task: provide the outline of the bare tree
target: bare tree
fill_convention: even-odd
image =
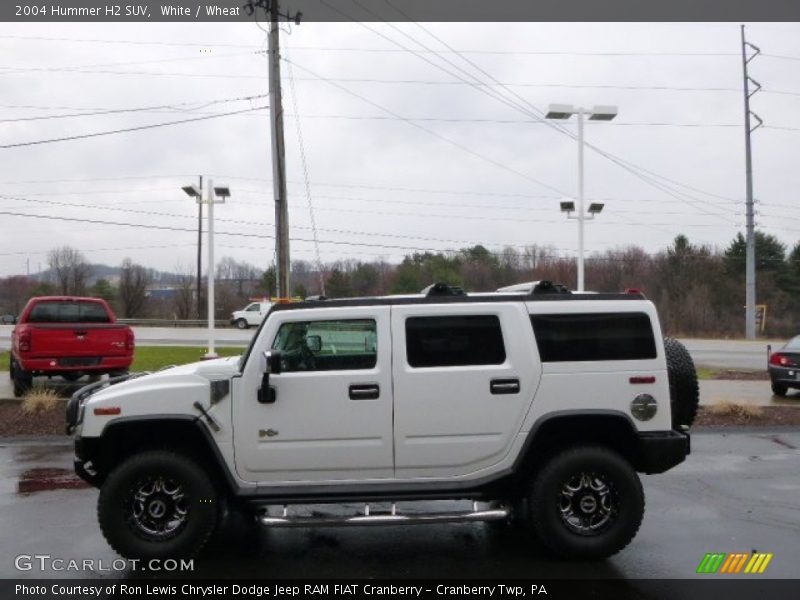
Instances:
[[[8,312],[19,315],[25,304],[33,293],[35,286],[35,282],[26,276],[18,275],[0,279],[0,312],[4,313]]]
[[[175,318],[180,319],[188,319],[192,316],[195,303],[194,295],[195,287],[194,288],[195,280],[191,267],[187,268],[178,265],[176,268],[176,282],[175,293],[173,297],[173,305]]]
[[[150,278],[147,269],[141,265],[135,264],[127,257],[122,264],[120,275],[119,291],[119,295],[122,312],[125,318],[132,318],[140,316],[144,308],[147,301],[146,293]]]
[[[60,292],[64,295],[85,295],[88,280],[91,275],[91,268],[80,251],[69,246],[65,246],[52,250],[48,254],[48,263]]]

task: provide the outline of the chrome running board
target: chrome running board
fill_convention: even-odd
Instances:
[[[407,514],[397,513],[396,504],[392,504],[390,513],[371,513],[369,504],[365,504],[363,513],[349,516],[290,516],[287,505],[283,507],[283,512],[281,516],[271,516],[267,514],[257,517],[264,526],[281,528],[302,527],[337,526],[401,525],[474,522],[493,521],[500,521],[509,518],[510,512],[508,508],[501,506],[490,508],[483,510],[478,510],[477,503],[473,503],[473,511],[419,513]]]

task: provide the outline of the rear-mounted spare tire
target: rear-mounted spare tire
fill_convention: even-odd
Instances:
[[[691,426],[696,418],[699,402],[699,389],[697,375],[693,360],[685,346],[676,339],[665,337],[664,342],[668,374],[673,428],[677,429],[681,426]]]

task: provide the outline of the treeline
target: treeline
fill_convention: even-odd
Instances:
[[[693,243],[680,234],[667,249],[651,255],[634,244],[589,255],[586,260],[586,290],[619,291],[637,287],[657,304],[666,334],[694,336],[741,336],[744,330],[745,266],[745,238],[739,233],[724,251]],[[449,283],[473,292],[488,291],[516,283],[547,279],[574,288],[576,277],[576,259],[560,256],[553,247],[532,245],[523,249],[508,248],[494,253],[479,245],[452,252],[416,253],[406,256],[400,264],[346,260],[323,265],[321,270],[305,260],[292,262],[293,296],[304,297],[324,292],[329,298],[414,293],[434,282]],[[165,276],[125,258],[115,278],[93,278],[90,265],[79,251],[67,247],[53,250],[48,257],[50,280],[41,282],[20,275],[0,280],[0,313],[18,314],[30,296],[51,294],[92,295],[108,299],[119,316],[131,318],[205,319],[205,281],[201,281],[199,298],[192,268],[179,268],[170,276]],[[790,250],[772,235],[756,232],[757,302],[766,305],[765,336],[786,337],[800,333],[800,241]],[[216,265],[216,318],[223,319],[255,297],[276,296],[274,267],[263,270],[253,265],[226,257]]]
[[[669,248],[654,254],[632,245],[592,254],[585,260],[585,288],[594,291],[620,291],[630,288],[640,289],[658,306],[665,332],[674,335],[699,336],[742,336],[744,331],[746,245],[744,236],[738,234],[724,251],[692,243],[686,236],[678,235]],[[559,256],[555,248],[533,245],[522,250],[508,248],[494,254],[480,245],[451,253],[418,253],[407,256],[399,265],[378,262],[342,261],[326,267],[326,292],[329,297],[415,293],[433,282],[443,282],[460,286],[469,291],[493,291],[500,287],[526,281],[547,280],[563,283],[574,290],[577,270],[575,259]],[[767,306],[764,336],[786,337],[800,333],[800,241],[790,251],[773,235],[756,232],[757,303]],[[292,272],[293,281],[312,293],[319,293],[316,271],[305,264]]]

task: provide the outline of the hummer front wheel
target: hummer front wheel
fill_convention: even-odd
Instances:
[[[216,528],[220,510],[217,492],[205,471],[189,458],[171,451],[147,451],[130,457],[112,471],[102,486],[98,502],[98,520],[104,536],[113,549],[126,558],[153,559],[192,557],[203,547]]]

